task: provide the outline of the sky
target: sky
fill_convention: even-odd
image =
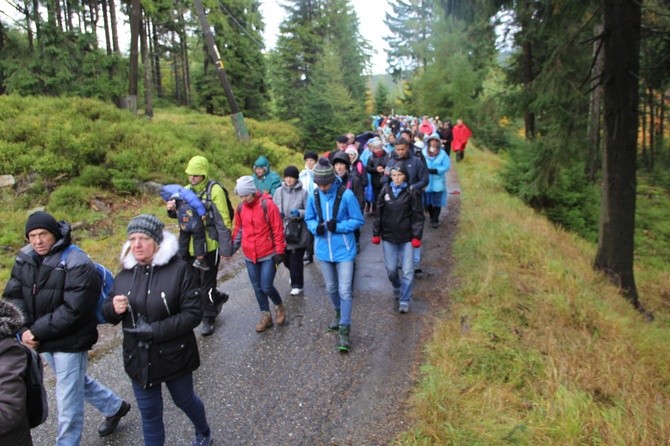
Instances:
[[[382,74],[386,72],[387,65],[385,49],[389,47],[382,38],[390,33],[388,27],[384,24],[385,12],[391,10],[387,0],[351,0],[356,12],[360,25],[359,33],[366,38],[376,52],[371,58],[372,66],[372,74]],[[279,4],[282,0],[261,0],[261,12],[265,21],[264,41],[268,50],[275,47],[279,26],[285,15],[284,10]]]

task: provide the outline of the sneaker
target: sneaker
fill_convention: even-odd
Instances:
[[[205,435],[203,434],[197,433],[195,438],[192,443],[192,446],[210,446],[212,443],[212,435],[210,430],[209,434]]]
[[[338,340],[338,350],[342,353],[346,353],[350,351],[350,343],[349,338],[350,330],[350,326],[346,325],[340,325],[338,335],[339,333]]]
[[[203,271],[208,271],[210,268],[203,262],[198,259],[197,259],[193,262],[192,266]]]
[[[98,427],[98,432],[100,437],[104,437],[114,432],[117,427],[120,420],[129,412],[131,406],[127,401],[123,401],[120,408],[115,415],[106,418]]]
[[[399,313],[403,313],[404,314],[409,313],[410,308],[409,303],[410,302],[400,302],[399,307]]]
[[[292,288],[289,295],[296,296],[302,293],[303,290],[304,289],[295,287],[296,288]]]
[[[312,256],[308,256],[303,259],[303,261],[304,265],[308,265],[312,263],[313,263],[313,258]]]
[[[201,326],[201,335],[205,337],[213,334],[215,329],[214,326],[213,321],[212,321],[208,319],[203,319]]]
[[[414,274],[417,275],[421,274],[423,272],[421,268],[417,268],[414,270]]]

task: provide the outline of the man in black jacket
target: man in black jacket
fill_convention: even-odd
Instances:
[[[58,430],[57,445],[69,446],[80,444],[84,421],[84,401],[86,400],[106,417],[98,428],[99,436],[110,435],[116,428],[120,419],[128,413],[130,405],[109,389],[87,375],[88,352],[98,339],[95,311],[100,291],[100,280],[94,264],[82,250],[72,249],[64,256],[64,251],[71,243],[70,225],[63,221],[57,222],[53,216],[45,212],[35,212],[29,216],[25,228],[25,235],[29,242],[18,254],[3,296],[17,306],[22,313],[24,325],[17,331],[23,344],[39,352],[54,371],[56,378],[56,398],[58,410]]]

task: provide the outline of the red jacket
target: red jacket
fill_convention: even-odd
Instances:
[[[465,149],[466,144],[468,140],[472,134],[471,130],[464,124],[460,124],[462,125],[457,125],[452,128],[453,140],[451,144],[452,150],[457,151],[461,151]]]
[[[238,208],[241,212],[236,212],[234,218],[234,225],[233,238],[235,249],[241,246],[245,257],[255,263],[259,260],[275,254],[284,254],[286,247],[283,224],[278,207],[273,203],[271,195],[257,192],[255,200],[249,204],[245,202]],[[262,201],[265,201],[267,213],[263,208]]]

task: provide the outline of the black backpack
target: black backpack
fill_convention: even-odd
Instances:
[[[40,356],[33,350],[27,347],[23,346],[26,351],[27,357],[27,367],[24,379],[26,388],[26,409],[30,427],[33,428],[42,424],[48,418],[48,405],[46,393],[43,381],[43,365]]]

